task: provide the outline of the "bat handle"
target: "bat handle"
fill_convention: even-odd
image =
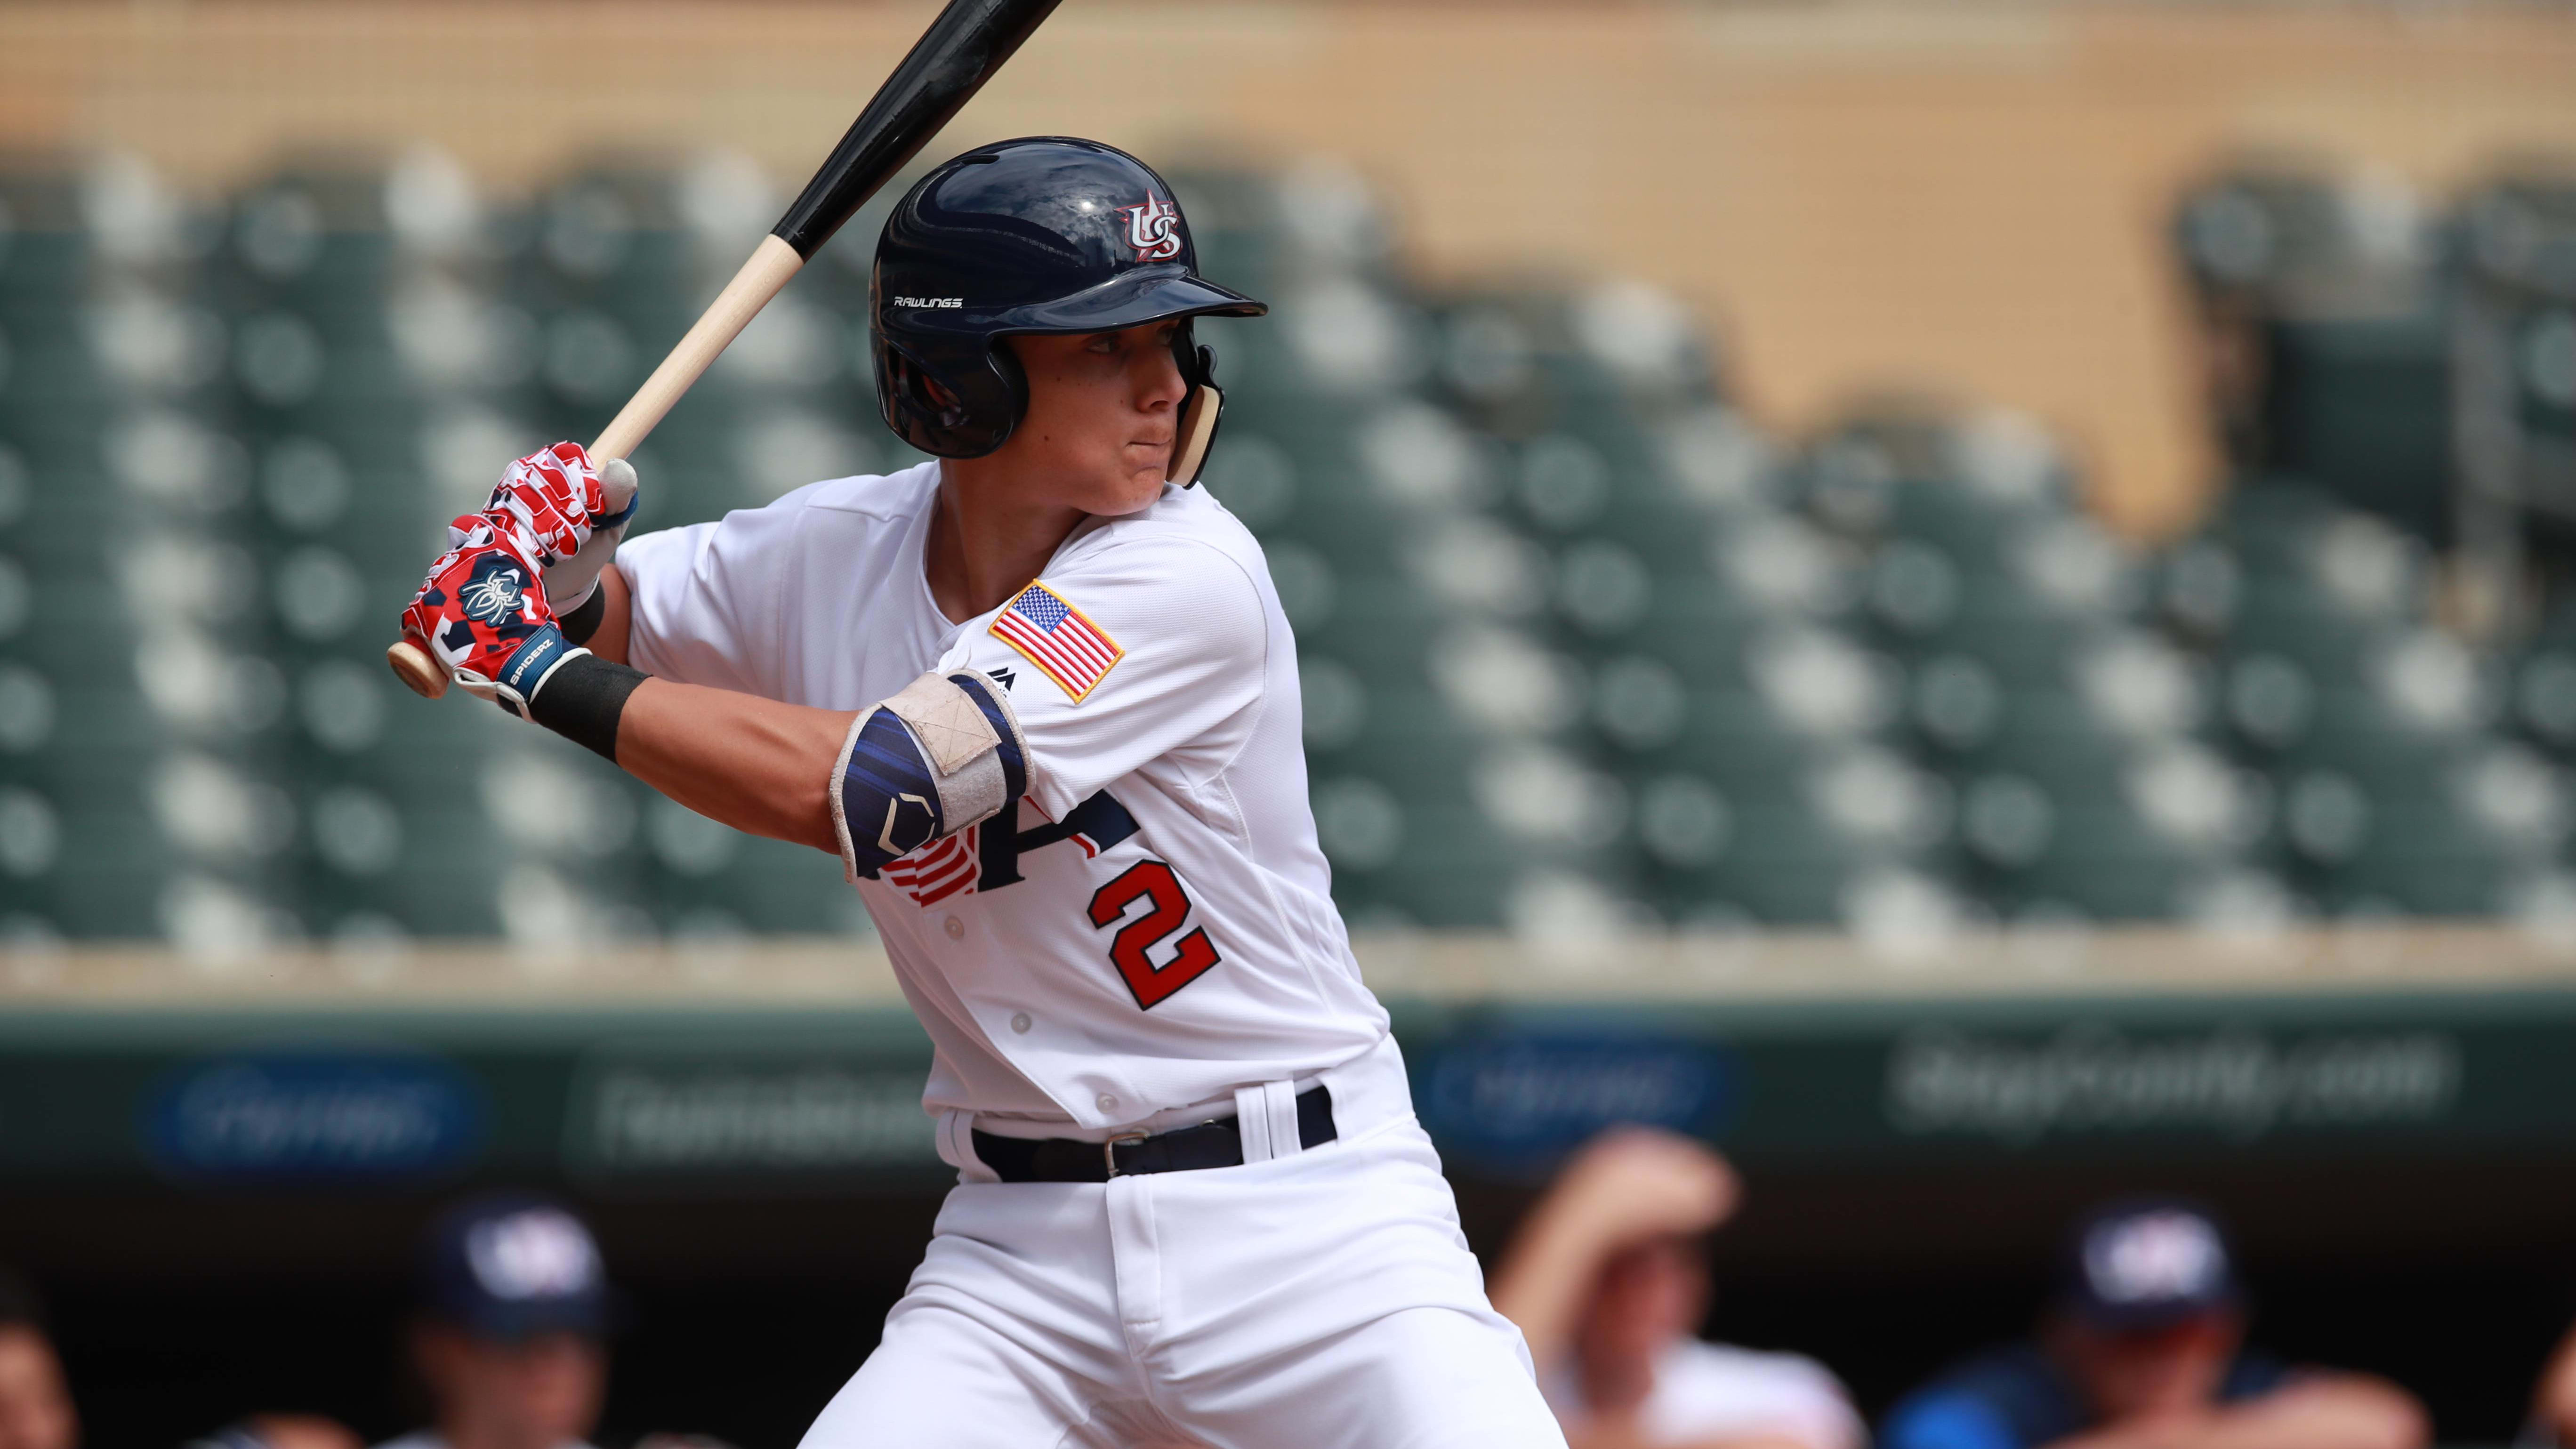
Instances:
[[[646,437],[748,323],[800,271],[804,260],[788,242],[773,235],[767,237],[592,444],[589,452],[599,462],[625,457]]]
[[[588,449],[603,471],[603,488],[611,515],[622,510],[635,485],[632,470],[609,467],[633,451],[751,320],[800,270],[804,260],[788,242],[769,235]],[[448,671],[414,640],[402,639],[389,646],[386,659],[394,674],[413,692],[431,700],[443,696],[450,682]],[[580,578],[585,589],[614,552],[621,529],[608,531],[604,547],[595,552],[588,543],[575,558],[556,568],[588,569]],[[625,497],[614,496],[612,479],[623,472]]]

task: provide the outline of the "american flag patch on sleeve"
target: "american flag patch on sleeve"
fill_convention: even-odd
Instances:
[[[1042,583],[1033,582],[1006,606],[988,629],[1058,684],[1077,703],[1087,696],[1123,656],[1123,650],[1076,608]]]

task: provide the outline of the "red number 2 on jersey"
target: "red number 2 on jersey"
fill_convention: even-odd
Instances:
[[[1161,861],[1145,860],[1127,870],[1097,891],[1089,903],[1088,918],[1097,930],[1119,920],[1139,897],[1149,900],[1151,908],[1119,929],[1111,940],[1110,955],[1141,1009],[1150,1009],[1219,963],[1220,957],[1203,928],[1191,930],[1178,941],[1171,961],[1157,967],[1149,952],[1182,927],[1192,904],[1171,868]]]

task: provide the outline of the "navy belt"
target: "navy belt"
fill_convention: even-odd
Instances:
[[[1028,1139],[999,1136],[976,1130],[971,1133],[976,1155],[1005,1182],[1054,1182],[1103,1183],[1111,1177],[1238,1166],[1245,1162],[1239,1120],[1224,1118],[1156,1134],[1126,1134],[1098,1142],[1062,1138]],[[1309,1149],[1337,1140],[1329,1090],[1320,1084],[1295,1097],[1300,1147]]]

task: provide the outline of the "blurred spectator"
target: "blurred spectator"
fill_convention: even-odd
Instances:
[[[2035,1449],[2046,1444],[2085,1449],[2420,1449],[2430,1433],[2424,1411],[2408,1393],[2385,1381],[2349,1372],[2285,1366],[2243,1345],[2244,1305],[2224,1238],[2209,1216],[2177,1203],[2129,1203],[2098,1210],[2083,1221],[2070,1241],[2058,1297],[2044,1318],[2036,1341],[1995,1350],[1955,1368],[1897,1404],[1881,1432],[1881,1449]]]
[[[2534,1394],[2530,1416],[2520,1442],[2535,1445],[2576,1446],[2576,1330],[2571,1330],[2558,1344],[2544,1369]]]
[[[422,1315],[412,1333],[412,1361],[432,1401],[432,1426],[390,1442],[386,1449],[582,1449],[599,1416],[606,1381],[610,1297],[596,1243],[581,1222],[563,1207],[523,1195],[480,1199],[451,1212],[434,1227],[422,1263]]]
[[[363,1441],[350,1428],[324,1416],[264,1413],[249,1416],[192,1443],[186,1449],[364,1449]]]
[[[79,1437],[79,1423],[49,1331],[43,1304],[33,1287],[15,1271],[0,1267],[0,1449],[74,1449]]]
[[[1731,1215],[1741,1195],[1737,1179],[1722,1158],[1698,1143],[1664,1132],[1629,1127],[1602,1135],[1575,1157],[1521,1227],[1494,1280],[1493,1302],[1524,1331],[1545,1392],[1574,1449],[1751,1449],[1857,1449],[1866,1435],[1833,1375],[1810,1359],[1700,1342],[1695,1335],[1708,1307],[1711,1278],[1700,1238]]]

